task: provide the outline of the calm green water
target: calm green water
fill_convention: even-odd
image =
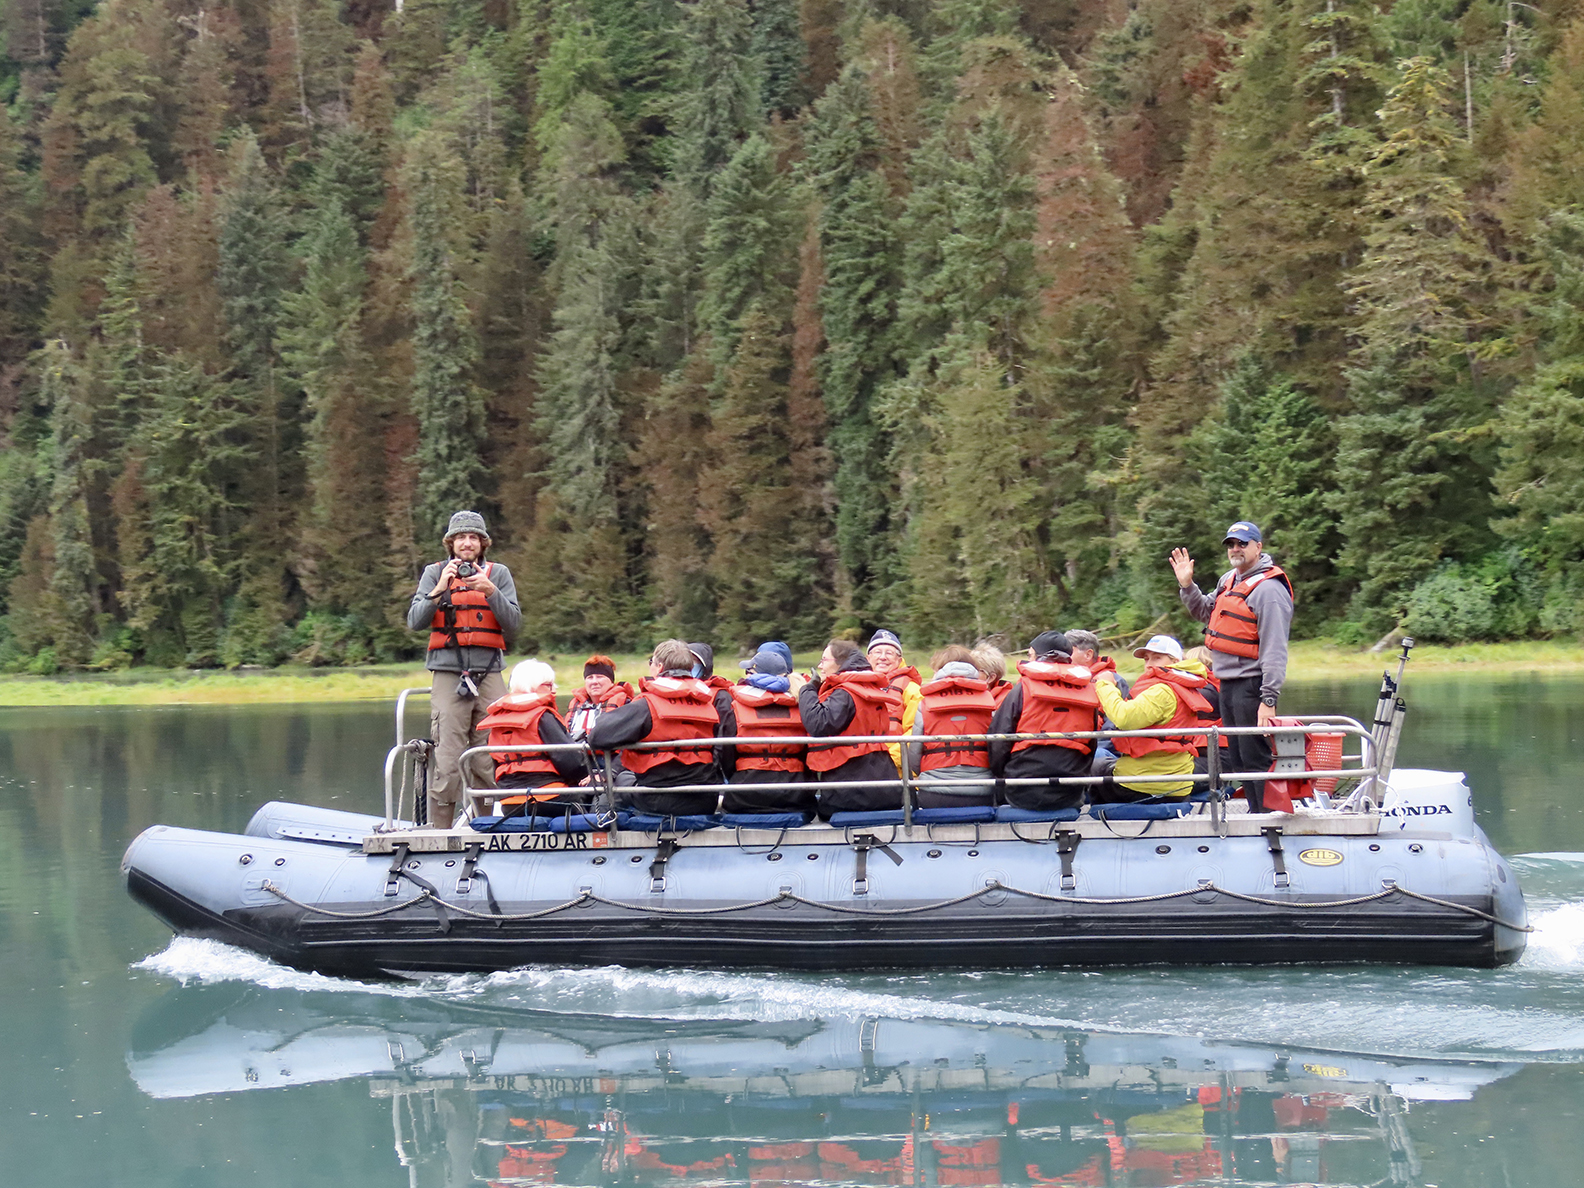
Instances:
[[[1401,763],[1468,771],[1482,824],[1523,875],[1537,932],[1524,962],[1508,970],[1295,969],[810,976],[533,968],[495,976],[386,987],[304,976],[209,942],[175,941],[121,891],[117,862],[128,839],[153,822],[237,832],[260,802],[277,797],[374,812],[390,716],[380,707],[4,711],[0,730],[0,993],[7,1015],[0,1051],[0,1173],[5,1184],[218,1185],[440,1185],[562,1183],[1170,1184],[1195,1182],[1551,1186],[1584,1181],[1584,808],[1576,765],[1584,730],[1584,681],[1418,681]],[[1373,685],[1298,688],[1285,708],[1367,713]]]

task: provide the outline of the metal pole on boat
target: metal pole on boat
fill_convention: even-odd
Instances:
[[[1221,787],[1220,768],[1220,749],[1219,726],[1211,725],[1207,733],[1206,766],[1212,822],[1219,836],[1226,837],[1225,805]]]
[[[1373,737],[1377,772],[1372,783],[1372,791],[1378,791],[1382,798],[1394,763],[1397,742],[1401,735],[1407,705],[1399,695],[1406,664],[1415,642],[1412,637],[1404,637],[1396,678],[1384,671],[1382,686],[1373,724]]]

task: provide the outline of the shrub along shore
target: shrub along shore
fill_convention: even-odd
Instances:
[[[284,667],[258,670],[176,670],[147,668],[46,677],[10,676],[0,678],[0,706],[12,707],[346,702],[394,698],[404,688],[428,685],[428,675],[417,663],[340,668]],[[1584,646],[1577,642],[1531,641],[1447,646],[1422,645],[1413,651],[1409,672],[1413,678],[1442,679],[1475,671],[1492,675],[1531,673],[1584,674]],[[1289,681],[1372,678],[1395,659],[1396,649],[1378,654],[1346,648],[1327,641],[1296,641],[1292,646]],[[555,666],[560,692],[569,693],[581,683],[582,654],[541,656]],[[646,654],[630,653],[616,656],[619,679],[635,682],[646,670]],[[737,660],[728,657],[719,664],[721,675],[738,676]],[[1128,655],[1118,659],[1124,673],[1137,672],[1143,665]],[[818,656],[813,652],[797,656],[799,669],[811,668]],[[909,660],[924,665],[930,650],[912,650]]]

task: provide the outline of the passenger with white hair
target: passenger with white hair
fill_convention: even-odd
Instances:
[[[530,658],[513,667],[507,695],[492,703],[480,727],[489,730],[489,746],[564,744],[572,741],[556,706],[555,672],[548,663]],[[584,756],[577,751],[523,752],[494,754],[497,788],[530,790],[523,795],[503,797],[498,803],[503,815],[525,815],[531,801],[536,808],[562,808],[586,804],[587,795],[572,790],[588,774]]]

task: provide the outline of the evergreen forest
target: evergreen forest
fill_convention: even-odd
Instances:
[[[1167,551],[1190,546],[1205,585],[1223,568],[1226,524],[1252,518],[1299,590],[1295,632],[1364,645],[1396,630],[1447,641],[1584,633],[1584,0],[62,0],[0,0],[0,668],[39,673],[85,668],[358,663],[418,656],[425,643],[402,625],[409,596],[455,508],[482,510],[525,610],[519,649],[639,648],[670,635],[741,649],[765,637],[807,644],[888,626],[915,645],[1079,626],[1122,632],[1180,617]]]

